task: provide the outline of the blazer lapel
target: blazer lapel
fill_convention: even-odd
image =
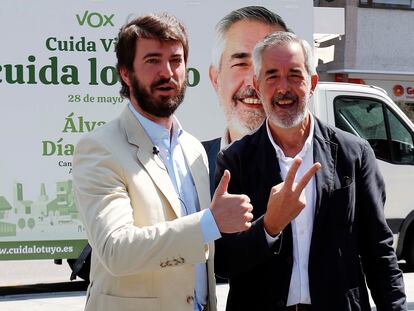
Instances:
[[[129,109],[127,106],[121,115],[121,124],[123,124],[127,136],[128,142],[138,147],[137,156],[138,159],[152,179],[153,181],[169,202],[177,217],[181,217],[182,215],[181,205],[167,170],[164,164],[158,156],[153,154],[153,145],[145,131],[141,125]]]
[[[321,169],[317,172],[315,177],[316,189],[315,212],[314,227],[314,231],[318,229],[318,225],[322,220],[324,214],[329,207],[323,203],[333,189],[334,184],[335,170],[337,158],[337,144],[331,140],[331,134],[329,128],[322,126],[319,120],[315,119],[314,146],[314,162],[318,162],[321,163]]]
[[[262,170],[261,174],[266,181],[266,185],[269,189],[283,181],[281,176],[279,162],[276,153],[275,149],[272,144],[269,138],[266,126],[266,122],[264,122],[259,131],[260,138],[258,142],[257,151],[260,154],[257,159],[263,159],[263,162],[259,164],[259,168]]]
[[[258,142],[256,149],[258,154],[257,159],[263,159],[263,161],[258,164],[259,171],[262,178],[265,178],[265,187],[266,191],[263,195],[263,202],[258,205],[266,207],[271,188],[279,183],[283,182],[281,175],[279,163],[275,149],[272,144],[267,133],[266,122],[258,129],[259,140],[253,140]],[[283,246],[281,251],[284,257],[292,259],[293,247],[292,228],[290,222],[283,230]],[[266,212],[264,209],[263,214]]]
[[[187,139],[187,133],[184,132],[179,139],[181,147],[191,173],[197,191],[200,207],[200,209],[204,209],[208,207],[210,202],[209,183],[209,178],[205,163],[204,162],[202,156],[196,149],[192,147],[193,143],[192,141]]]

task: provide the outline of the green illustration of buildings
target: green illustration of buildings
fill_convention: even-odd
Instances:
[[[50,199],[46,192],[45,184],[41,182],[39,196],[34,200],[24,200],[23,184],[19,183],[15,183],[14,194],[14,201],[12,205],[4,196],[0,196],[0,237],[17,236],[20,231],[29,230],[36,232],[53,232],[51,227],[61,226],[65,226],[65,230],[72,225],[74,233],[83,231],[83,227],[79,219],[79,215],[74,202],[74,198],[71,179],[66,181],[56,182],[56,198]]]
[[[16,224],[9,223],[2,220],[7,218],[8,214],[12,209],[12,207],[4,196],[0,196],[0,237],[3,236],[15,236],[16,234]]]

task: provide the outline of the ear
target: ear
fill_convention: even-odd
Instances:
[[[129,75],[129,71],[124,67],[123,67],[119,69],[120,76],[121,78],[124,82],[124,83],[128,85],[129,88],[131,85],[130,77]]]
[[[311,80],[311,94],[313,94],[316,87],[319,79],[317,74],[313,74],[315,75],[312,75]]]
[[[211,65],[210,64],[209,70],[209,74],[210,80],[212,84],[212,85],[216,92],[217,92],[218,88],[218,82],[217,84],[218,74],[218,70]]]

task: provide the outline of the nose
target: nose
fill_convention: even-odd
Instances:
[[[253,88],[253,82],[254,72],[253,68],[250,68],[250,69],[246,74],[244,78],[244,84],[247,86],[252,86]]]
[[[287,77],[280,77],[278,82],[276,86],[276,92],[280,94],[284,94],[288,91],[289,87],[289,83],[288,82]]]
[[[165,78],[171,78],[173,75],[173,73],[171,65],[169,61],[166,61],[166,62],[162,64],[159,73],[160,77]]]

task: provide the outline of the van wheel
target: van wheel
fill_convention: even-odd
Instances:
[[[409,231],[409,235],[408,235],[406,244],[404,245],[405,253],[405,257],[407,266],[410,270],[411,272],[414,268],[414,231],[413,229]]]

